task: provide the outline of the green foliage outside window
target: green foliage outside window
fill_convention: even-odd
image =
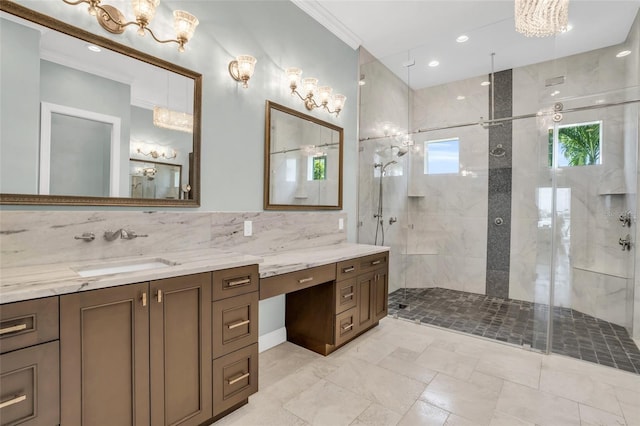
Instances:
[[[601,131],[601,123],[596,123],[582,124],[560,127],[558,130],[558,142],[559,150],[561,155],[558,160],[558,167],[569,166],[579,166],[600,164],[600,155],[601,143],[600,139]],[[549,129],[549,138],[548,160],[550,168],[553,164],[553,130]]]
[[[327,157],[325,156],[313,157],[313,180],[326,180],[326,163]]]

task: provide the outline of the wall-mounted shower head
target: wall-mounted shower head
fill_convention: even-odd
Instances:
[[[393,160],[388,162],[382,166],[382,173],[384,173],[386,169],[389,165],[396,164],[397,164],[397,161]]]
[[[506,153],[506,151],[502,144],[497,144],[497,146],[493,149],[489,151],[489,154],[494,157],[503,157]]]

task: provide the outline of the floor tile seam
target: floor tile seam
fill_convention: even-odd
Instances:
[[[381,368],[393,374],[402,376],[406,378],[410,379],[423,384],[424,384],[426,388],[433,380],[439,372],[435,370],[430,369],[427,367],[423,367],[426,369],[430,371],[432,371],[436,373],[428,382],[425,382],[419,379],[417,379],[406,374],[392,370],[382,365],[376,364],[374,364]],[[379,362],[381,362],[385,359],[387,358],[385,357],[384,359]],[[415,362],[412,363],[418,366]]]
[[[371,407],[376,402],[372,402],[368,400],[366,400],[370,402],[367,406],[367,407],[362,410],[349,424],[349,426],[351,426],[355,424],[363,413]]]
[[[320,379],[319,382],[323,381],[339,388],[343,391],[349,394],[353,397],[366,400],[368,404],[365,409],[358,413],[358,416],[355,418],[359,417],[372,403],[376,403],[378,401],[373,401],[365,396],[361,394],[355,392],[327,379]],[[286,408],[285,406],[295,399],[296,396],[287,402],[281,405],[281,407],[297,417],[300,418],[300,417],[296,415]],[[302,419],[306,424],[306,420]],[[317,385],[318,381],[317,383],[312,386]]]
[[[417,400],[421,401],[427,404],[448,412],[457,416],[459,416],[474,423],[477,423],[477,419],[472,419],[465,416],[449,409],[441,406],[434,402],[426,400],[423,397],[427,390],[426,388],[425,391],[419,396]],[[496,396],[492,410],[492,414],[496,412],[498,403],[501,392],[498,392],[497,396]],[[454,377],[446,375],[447,374],[441,373],[445,376],[455,379],[460,380]],[[489,424],[491,419],[489,419],[489,422],[485,423],[487,425]],[[474,384],[467,381],[466,382],[472,384]],[[488,406],[483,406],[484,408]]]
[[[611,392],[606,392],[614,397],[616,403],[618,408],[618,413],[601,407],[597,407],[591,404],[584,401],[580,401],[573,399],[573,391],[572,393],[572,397],[563,396],[549,391],[545,389],[540,389],[541,392],[545,392],[563,398],[568,399],[582,405],[595,409],[602,411],[621,417],[623,412],[620,401],[615,391],[615,386],[608,383],[602,382],[596,382],[599,384],[603,384],[611,388]],[[552,390],[556,388],[551,387]]]
[[[284,406],[286,404],[282,404],[280,408],[284,410],[289,414],[300,420],[304,425],[310,425],[312,424],[308,422],[294,413]],[[362,414],[361,412],[359,415]]]

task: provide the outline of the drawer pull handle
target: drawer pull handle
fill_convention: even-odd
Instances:
[[[227,326],[229,330],[234,329],[236,328],[250,323],[250,320],[247,319],[247,320],[240,321],[235,323],[228,324]]]
[[[343,268],[343,273],[347,273],[352,272],[355,270],[355,267],[351,266],[352,267]]]
[[[382,262],[379,258],[379,260],[372,261],[371,264],[372,265],[377,265],[381,263]]]
[[[231,287],[239,285],[247,284],[251,282],[251,278],[247,278],[245,279],[234,281],[232,281],[228,283],[228,287]]]
[[[343,295],[343,298],[346,299],[353,297],[354,293],[353,292]]]
[[[142,305],[144,307],[148,306],[147,305],[147,296],[146,292],[144,292],[143,291],[141,299]]]
[[[0,329],[0,335],[5,335],[3,334],[11,333],[27,329],[27,324],[19,324],[17,325],[8,327]]]
[[[309,277],[307,278],[303,278],[298,280],[298,283],[301,284],[308,282],[313,281],[313,277]]]
[[[157,301],[158,303],[162,303],[162,290],[159,289],[157,293]]]
[[[1,403],[0,404],[0,409],[3,408],[16,404],[23,401],[27,399],[27,395],[21,395],[5,401]]]
[[[246,373],[241,375],[240,376],[233,379],[227,379],[228,384],[231,385],[232,385],[250,376],[250,373]]]
[[[350,324],[349,324],[345,326],[341,327],[343,328],[341,329],[345,331],[348,330],[352,328],[354,324],[352,323]]]

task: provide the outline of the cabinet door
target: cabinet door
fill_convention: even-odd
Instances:
[[[357,329],[358,331],[366,329],[373,325],[374,321],[374,315],[373,311],[375,294],[375,273],[371,272],[359,276],[358,281],[357,300],[358,298],[357,308],[358,312],[357,317]]]
[[[387,268],[383,268],[376,271],[374,276],[375,284],[375,293],[374,316],[374,321],[378,321],[388,315],[388,272]]]
[[[0,356],[0,424],[5,425],[55,425],[60,423],[59,406],[60,408],[59,391],[59,350],[58,341],[53,341],[8,353]]]
[[[155,281],[150,284],[150,347],[151,425],[198,425],[212,417],[211,372],[211,273],[204,273]]]
[[[148,284],[144,283],[83,292],[61,296],[60,303],[61,403],[61,425],[149,425],[149,341]]]

